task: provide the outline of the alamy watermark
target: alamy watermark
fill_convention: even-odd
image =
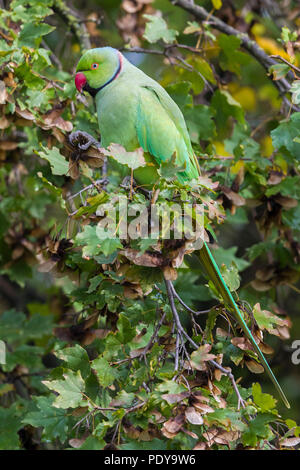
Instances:
[[[2,340],[0,340],[0,364],[6,364],[6,346],[4,341]]]
[[[291,346],[291,347],[294,351],[292,354],[291,358],[291,362],[295,365],[299,365],[300,363],[300,340],[298,339],[299,340],[294,340]]]
[[[115,238],[136,240],[141,238],[144,239],[163,239],[167,240],[172,239],[185,239],[191,242],[195,249],[200,249],[203,244],[205,234],[204,225],[204,207],[202,204],[180,203],[158,203],[149,205],[136,203],[128,204],[128,200],[126,197],[118,196],[109,203],[103,204],[97,210],[96,215],[101,218],[97,226],[96,232],[99,239]]]

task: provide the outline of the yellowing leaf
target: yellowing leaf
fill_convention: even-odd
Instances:
[[[124,147],[118,144],[113,143],[108,147],[108,151],[103,151],[104,155],[110,156],[120,163],[127,166],[133,170],[134,170],[140,167],[145,167],[146,163],[144,156],[143,157],[144,153],[142,148],[138,148],[138,149],[132,152],[127,152]]]
[[[212,0],[213,7],[217,10],[221,8],[222,6],[222,0]]]
[[[265,50],[265,52],[269,54],[270,55],[279,55],[284,58],[288,60],[290,60],[289,56],[282,47],[280,47],[278,42],[276,40],[269,38],[256,36],[256,41],[261,48]]]
[[[203,371],[201,370],[206,370],[206,367],[205,362],[216,358],[215,354],[210,354],[211,346],[212,345],[206,344],[199,347],[198,350],[194,351],[191,355],[191,366],[197,370]]]
[[[269,394],[264,393],[262,392],[260,384],[256,383],[252,385],[252,391],[253,397],[255,404],[259,406],[262,412],[266,412],[271,410],[275,408],[276,404],[276,400]]]

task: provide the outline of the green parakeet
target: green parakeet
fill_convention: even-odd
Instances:
[[[177,173],[178,180],[182,182],[199,177],[199,166],[193,150],[184,118],[179,108],[164,89],[155,81],[129,62],[118,50],[108,47],[88,50],[81,58],[77,66],[75,80],[75,84],[79,92],[86,91],[93,96],[96,102],[97,112],[103,147],[107,147],[112,143],[120,144],[128,151],[133,151],[139,147],[143,148],[148,166],[137,169],[134,173],[135,180],[140,184],[145,186],[154,184],[159,178],[157,169],[161,163],[173,159],[175,165],[185,169]],[[234,315],[244,333],[251,343],[266,371],[286,406],[290,407],[288,401],[246,323],[244,318],[223,279],[219,269],[206,243],[198,252],[200,260],[208,276],[222,296],[226,306]]]

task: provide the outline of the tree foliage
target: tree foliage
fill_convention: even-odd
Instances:
[[[0,291],[1,295],[0,338],[6,344],[6,360],[0,369],[0,449],[197,449],[275,449],[294,448],[300,443],[300,429],[296,423],[300,405],[295,366],[290,365],[289,343],[291,322],[295,338],[300,327],[296,314],[299,298],[300,167],[300,82],[299,9],[297,1],[246,2],[206,1],[126,0],[63,2],[59,0],[1,0],[0,5]],[[77,93],[74,83],[75,66],[83,50],[106,45],[120,48],[126,56],[163,85],[182,110],[202,172],[198,183],[182,184],[176,180],[173,166],[163,164],[152,197],[171,208],[174,201],[205,204],[206,238],[211,240],[214,254],[229,287],[233,291],[258,342],[288,394],[293,407],[289,413],[282,408],[264,375],[255,376],[263,371],[252,348],[223,305],[218,293],[208,282],[187,240],[119,239],[116,233],[99,238],[98,224],[105,204],[109,204],[120,225],[123,216],[118,201],[125,201],[133,212],[140,203],[150,207],[149,195],[129,183],[123,185],[121,175],[145,164],[140,149],[130,154],[114,143],[108,150],[99,148],[100,137],[93,100]],[[86,149],[84,133],[94,136],[95,141]],[[167,290],[163,278],[173,282]]]

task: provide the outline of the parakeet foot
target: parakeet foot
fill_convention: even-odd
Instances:
[[[72,145],[84,151],[89,149],[92,145],[96,147],[97,148],[101,148],[101,146],[99,142],[92,136],[86,132],[82,131],[76,131],[71,133],[68,137],[71,144]]]
[[[152,199],[152,191],[147,190],[144,188],[138,185],[137,182],[128,175],[128,176],[125,177],[120,185],[122,188],[127,189],[131,189],[131,190],[140,192],[143,194],[150,200]]]
[[[132,177],[128,175],[128,176],[125,177],[120,185],[122,188],[126,189],[130,189],[131,187],[135,188],[137,185],[137,184],[134,179],[130,178]]]

